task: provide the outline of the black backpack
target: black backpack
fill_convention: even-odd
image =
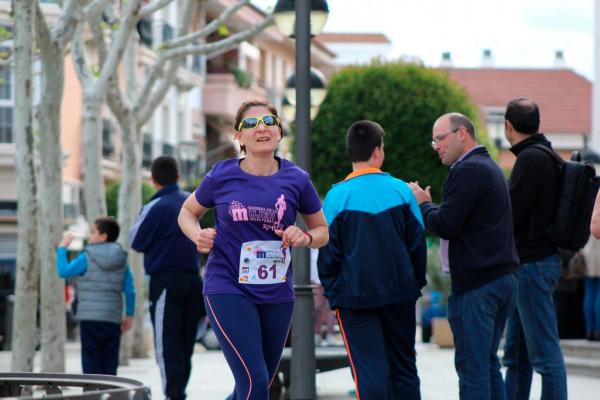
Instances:
[[[595,168],[590,163],[582,162],[580,152],[574,151],[570,161],[565,161],[552,150],[541,144],[532,145],[550,155],[556,162],[558,167],[560,180],[556,212],[553,223],[547,230],[552,242],[560,248],[576,251],[584,247],[590,237],[590,224],[592,212],[596,195],[600,186],[600,178],[596,176]]]

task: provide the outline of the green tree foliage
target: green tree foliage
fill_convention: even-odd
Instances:
[[[106,196],[107,212],[109,216],[118,217],[118,196],[120,185],[120,181],[115,181],[106,186]],[[144,205],[149,202],[152,196],[155,192],[154,188],[150,183],[142,182],[142,204]]]
[[[470,117],[475,123],[480,142],[495,154],[495,148],[490,143],[480,124],[476,107],[471,103],[465,90],[457,84],[451,81],[443,71],[402,63],[378,63],[368,66],[355,66],[346,68],[334,75],[328,86],[328,93],[312,126],[312,178],[320,194],[324,195],[334,183],[341,181],[352,170],[345,151],[345,135],[352,122],[364,119],[377,121],[385,129],[385,161],[383,169],[391,174],[408,182],[417,180],[423,185],[431,185],[434,201],[439,201],[443,182],[449,170],[442,165],[437,155],[431,148],[431,128],[437,117],[448,112],[460,112]]]

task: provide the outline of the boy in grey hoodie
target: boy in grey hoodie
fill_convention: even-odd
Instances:
[[[94,221],[88,238],[89,244],[85,246],[81,254],[70,262],[67,258],[67,249],[73,238],[68,233],[57,248],[57,267],[59,276],[63,278],[77,277],[77,317],[80,322],[81,351],[83,374],[99,374],[116,375],[119,358],[120,335],[131,328],[135,307],[135,290],[132,273],[127,263],[127,254],[120,244],[116,243],[120,229],[117,221],[110,217],[100,217]],[[122,293],[125,294],[126,311],[123,319],[123,304]]]

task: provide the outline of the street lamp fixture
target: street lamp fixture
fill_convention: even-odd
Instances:
[[[318,107],[324,101],[326,94],[326,83],[324,75],[318,70],[314,68],[310,68],[310,107]],[[292,105],[296,105],[296,74],[294,73],[290,77],[286,83],[285,94],[287,99]]]
[[[295,37],[295,27],[296,17],[294,0],[278,0],[274,9],[275,22],[279,29],[286,35],[291,37]],[[323,29],[327,21],[329,13],[327,2],[324,0],[310,0],[310,32],[311,36],[318,35]]]
[[[290,123],[295,120],[295,109],[294,105],[292,105],[286,95],[283,99],[282,104],[282,111],[283,117],[286,122]]]
[[[295,106],[291,104],[287,97],[284,97],[282,104],[282,114],[285,121],[289,123],[295,121],[295,115],[296,111]],[[310,121],[314,120],[319,110],[319,106],[311,106],[310,111]]]

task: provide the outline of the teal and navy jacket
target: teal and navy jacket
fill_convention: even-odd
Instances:
[[[418,298],[422,287],[426,285],[426,247],[422,217],[414,195],[406,183],[374,168],[368,168],[351,173],[344,181],[333,186],[324,199],[323,208],[329,228],[330,241],[319,251],[318,266],[319,276],[332,309],[342,308],[357,309],[373,308]]]

